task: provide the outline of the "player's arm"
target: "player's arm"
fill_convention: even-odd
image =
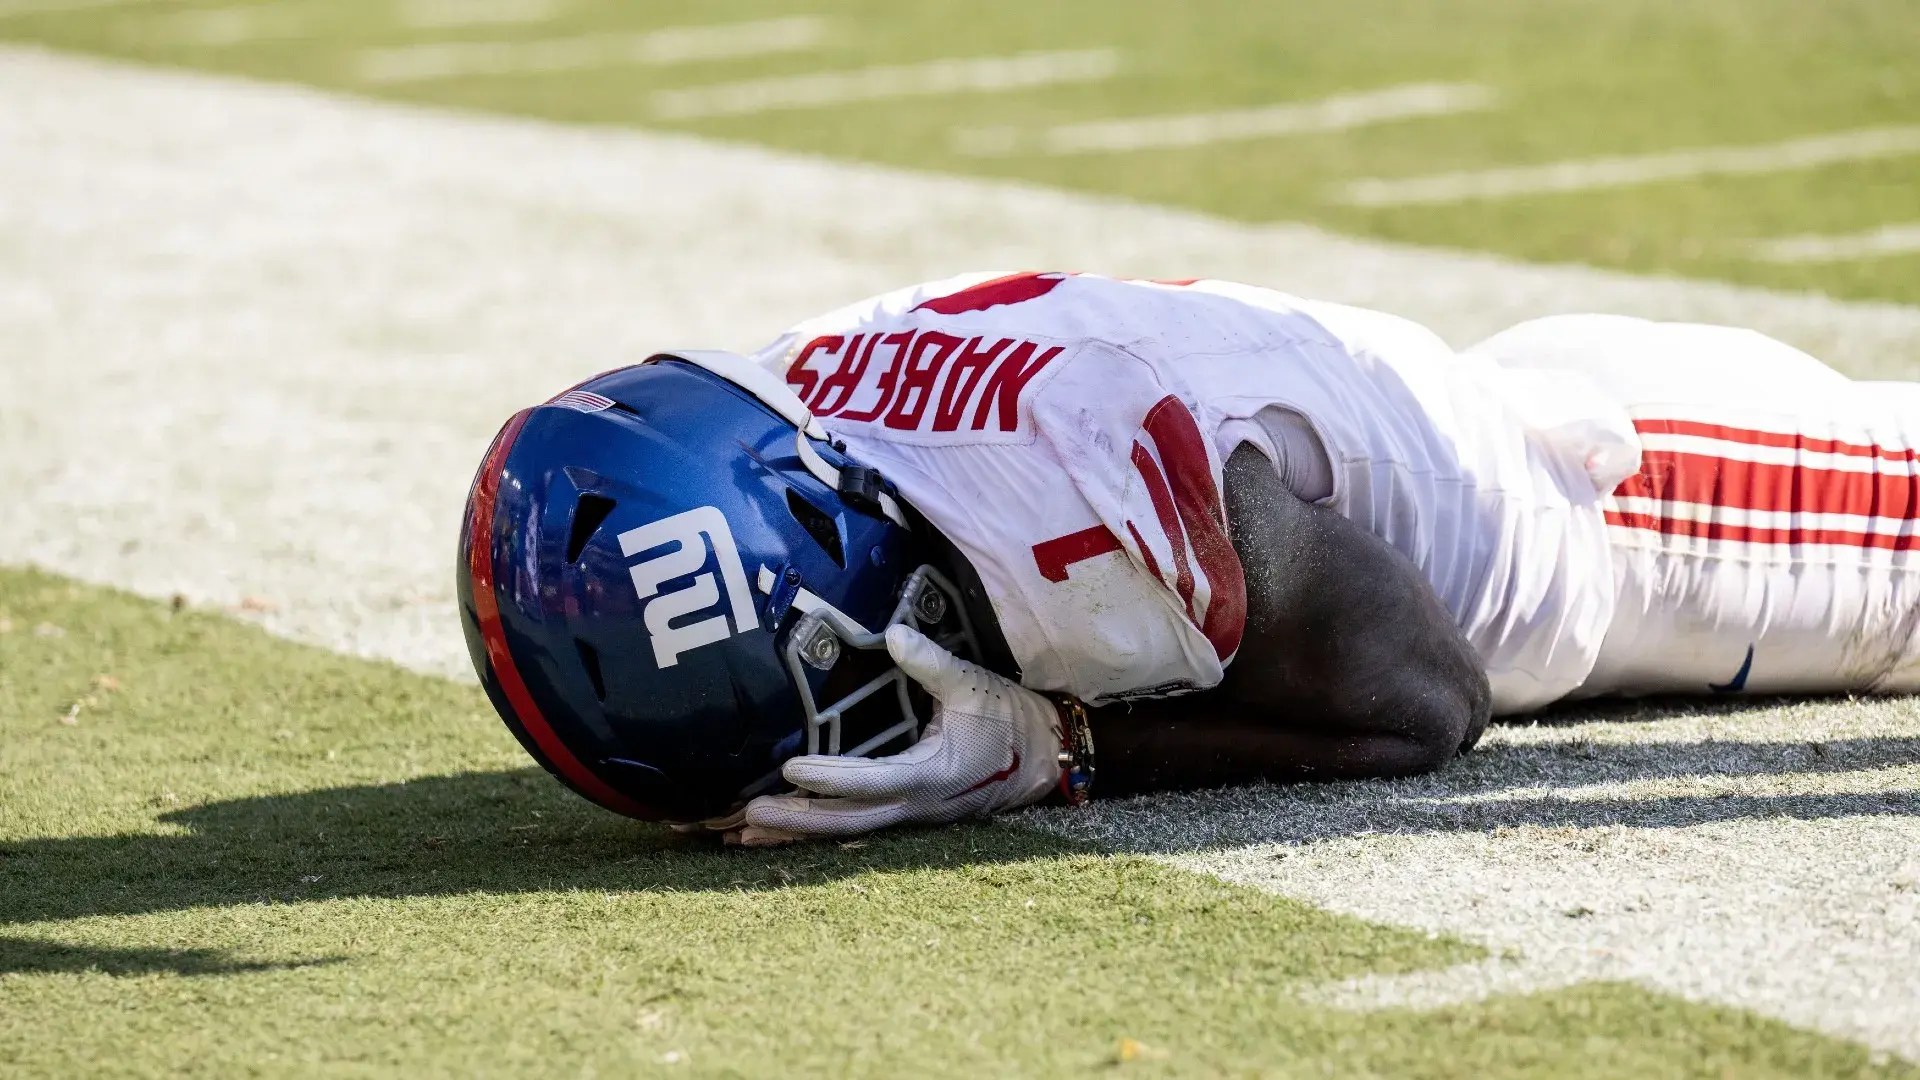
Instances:
[[[1203,694],[1096,709],[1092,722],[1098,772],[1091,792],[1103,796],[1246,781],[1390,776],[1428,770],[1472,745],[1488,720],[1491,695],[1478,661],[1419,571],[1392,548],[1335,513],[1295,498],[1259,451],[1242,446],[1225,469],[1229,535],[1244,569],[1248,606],[1244,637],[1222,684]],[[725,827],[742,843],[779,843],[807,837],[854,835],[902,823],[937,823],[1032,803],[1057,786],[1063,735],[1053,703],[1039,694],[949,654],[906,627],[894,627],[886,642],[893,657],[936,701],[936,712],[918,744],[886,759],[805,755],[786,762],[784,776],[809,794],[760,796]]]
[[[1202,787],[1263,779],[1281,781],[1406,775],[1434,768],[1475,743],[1490,716],[1491,690],[1477,657],[1417,567],[1383,541],[1328,508],[1303,502],[1284,487],[1267,458],[1243,444],[1225,464],[1225,496],[1229,535],[1244,570],[1248,619],[1240,647],[1220,686],[1200,694],[1100,708],[1090,714],[1098,753],[1100,795]]]

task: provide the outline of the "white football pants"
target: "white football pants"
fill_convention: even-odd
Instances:
[[[1560,316],[1524,323],[1475,348],[1509,365],[1582,371],[1626,408],[1642,444],[1641,468],[1604,499],[1618,606],[1595,667],[1577,694],[1883,692],[1920,691],[1920,429],[1920,383],[1854,382],[1805,353],[1751,331],[1608,316]]]

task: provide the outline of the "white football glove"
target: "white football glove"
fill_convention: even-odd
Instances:
[[[756,797],[746,808],[745,827],[729,835],[731,841],[752,845],[782,843],[805,838],[852,836],[903,823],[940,824],[1035,803],[1056,788],[1061,772],[1058,757],[1063,745],[1056,708],[1046,697],[951,654],[911,627],[896,625],[887,630],[886,645],[896,664],[934,699],[935,711],[917,743],[901,753],[883,758],[819,755],[794,757],[783,766],[783,777],[798,787],[823,797],[776,795]]]

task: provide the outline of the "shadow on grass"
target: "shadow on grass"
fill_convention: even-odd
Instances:
[[[1920,785],[1886,782],[1884,771],[1920,764],[1920,737],[1885,736],[1798,742],[1722,739],[1622,744],[1569,740],[1489,744],[1431,774],[1395,780],[1241,787],[1102,803],[1087,813],[1032,810],[1023,819],[1046,830],[1114,851],[1175,852],[1255,844],[1304,844],[1370,834],[1479,833],[1508,828],[1684,828],[1739,820],[1920,817]],[[1663,781],[1688,783],[1789,776],[1785,791],[1750,792],[1723,783],[1706,792],[1577,792],[1581,788]]]
[[[1549,789],[1659,778],[1859,771],[1920,762],[1920,738],[1863,738],[1816,744],[1724,741],[1598,746],[1575,742],[1491,746],[1433,775],[1388,782],[1266,786],[1098,804],[1090,811],[1035,811],[1046,833],[981,825],[893,832],[848,845],[827,843],[775,849],[723,849],[712,836],[688,837],[610,815],[573,796],[534,768],[215,802],[159,815],[185,833],[39,839],[0,845],[0,924],[223,905],[376,897],[581,890],[755,890],[822,882],[855,874],[1055,857],[1088,850],[1176,851],[1227,844],[1310,842],[1371,833],[1478,832],[1507,827],[1681,827],[1741,819],[1920,816],[1920,791],[1695,795],[1567,799]]]
[[[1600,697],[1561,700],[1531,714],[1494,719],[1495,726],[1565,726],[1593,722],[1633,723],[1671,720],[1677,717],[1737,717],[1741,714],[1800,706],[1837,706],[1851,704],[1888,704],[1906,700],[1898,696],[1863,696],[1845,693],[1772,695],[1734,693],[1726,694],[1659,694],[1636,697]]]
[[[1438,794],[1486,794],[1510,788],[1559,787],[1665,779],[1838,775],[1920,764],[1920,737],[1875,736],[1798,742],[1776,742],[1721,739],[1598,744],[1579,740],[1484,746],[1415,783]]]
[[[331,959],[284,962],[259,962],[234,960],[222,949],[115,948],[72,944],[0,935],[0,975],[98,972],[119,977],[159,973],[187,976],[220,975],[321,966],[337,962]]]
[[[1086,850],[1066,840],[986,824],[899,831],[851,844],[815,844],[773,849],[725,848],[712,836],[686,836],[609,814],[561,789],[544,772],[530,768],[217,802],[160,814],[160,820],[188,830],[183,834],[38,839],[0,844],[0,924],[141,913],[199,906],[312,901],[343,897],[386,897],[572,890],[754,890],[822,882],[861,873],[1047,858]]]

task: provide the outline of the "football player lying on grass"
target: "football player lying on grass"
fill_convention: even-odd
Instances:
[[[1490,716],[1523,713],[1568,697],[1656,693],[1904,692],[1920,686],[1920,587],[1915,570],[1920,384],[1855,383],[1801,352],[1750,331],[1599,316],[1542,318],[1458,353],[1422,327],[1395,317],[1218,281],[1133,281],[1063,274],[976,275],[906,288],[803,323],[750,359],[726,353],[676,352],[603,375],[509,420],[486,455],[470,497],[459,570],[467,641],[492,702],[528,751],[565,784],[616,812],[718,829],[748,843],[857,834],[900,823],[939,823],[1035,803],[1247,782],[1400,776],[1432,769],[1474,746]]]

